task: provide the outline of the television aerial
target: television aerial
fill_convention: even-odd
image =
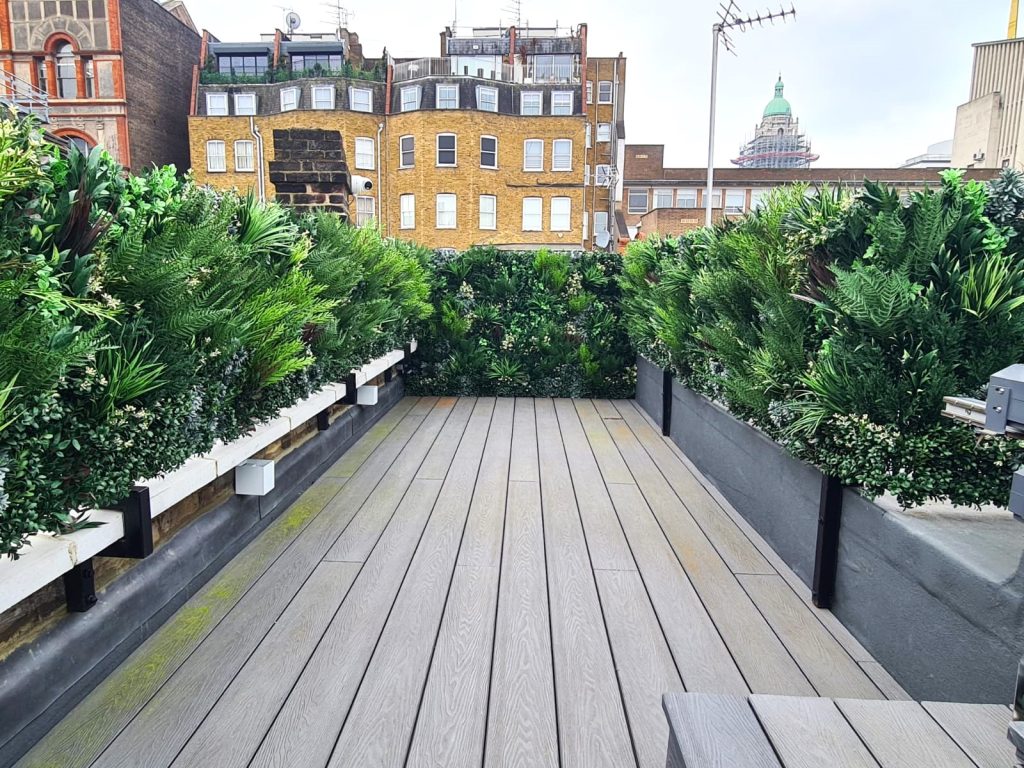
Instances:
[[[285,16],[285,24],[290,33],[297,30],[301,24],[301,18],[295,11],[288,11]]]

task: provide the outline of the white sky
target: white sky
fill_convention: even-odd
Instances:
[[[793,0],[798,13],[795,22],[734,35],[739,56],[723,55],[720,62],[716,165],[726,165],[756,126],[780,70],[786,85],[786,94],[820,158],[817,167],[894,167],[936,142],[952,138],[956,107],[968,98],[973,53],[971,43],[1005,38],[1010,0]],[[522,0],[522,18],[536,26],[588,24],[590,55],[611,57],[621,51],[627,56],[626,129],[628,143],[664,143],[668,166],[700,166],[706,162],[711,32],[718,0],[554,0]],[[438,56],[440,31],[454,20],[456,0],[342,0],[353,15],[348,28],[359,33],[365,56],[379,56],[385,46],[395,56]],[[304,32],[331,29],[329,5],[319,0],[191,0],[187,5],[198,27],[205,27],[222,40],[247,40],[281,26],[286,6],[302,16]],[[458,0],[459,26],[509,24],[511,0]],[[779,0],[739,0],[740,7],[749,13],[778,7]]]

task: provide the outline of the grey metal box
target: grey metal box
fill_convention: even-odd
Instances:
[[[1024,364],[1014,364],[992,375],[990,380],[986,402],[986,429],[1000,434],[1005,432],[1008,423],[1024,426]]]
[[[1024,519],[1024,468],[1015,471],[1012,482],[1009,509],[1018,518]]]

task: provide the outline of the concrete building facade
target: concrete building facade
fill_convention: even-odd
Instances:
[[[276,132],[297,129],[338,131],[350,174],[370,180],[372,190],[356,182],[349,214],[356,223],[376,222],[385,236],[400,236],[434,248],[464,249],[472,245],[571,249],[613,246],[618,236],[616,221],[623,171],[625,57],[591,58],[587,55],[587,26],[570,29],[480,28],[465,37],[442,31],[440,57],[409,59],[368,59],[356,50],[348,30],[313,40],[277,32],[256,43],[223,43],[207,35],[195,74],[195,96],[188,127],[197,181],[219,188],[253,189],[267,198],[287,200],[271,177]],[[323,189],[323,204],[329,204],[331,191]]]
[[[957,109],[955,132],[952,156],[952,167],[997,169],[1002,168],[1024,169],[1024,54],[1024,37],[975,44],[970,100]]]
[[[199,53],[200,38],[180,0],[170,0],[170,9],[155,0],[0,0],[0,68],[6,89],[33,88],[45,94],[50,133],[87,149],[100,144],[124,165],[138,170],[151,164],[173,163],[182,170],[189,166],[187,131],[191,65]]]

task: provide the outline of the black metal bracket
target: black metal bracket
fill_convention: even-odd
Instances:
[[[90,559],[79,564],[63,575],[67,608],[68,612],[84,613],[93,607],[97,601],[95,589],[95,576],[93,561]]]
[[[663,369],[662,399],[662,432],[664,436],[671,436],[672,409],[672,375],[669,369]]]
[[[348,374],[345,381],[346,393],[341,402],[347,405],[355,405],[357,402],[357,389],[355,372]]]
[[[145,486],[136,486],[129,494],[128,498],[118,506],[123,515],[123,537],[99,553],[100,556],[133,559],[144,559],[153,553],[152,511],[149,488]]]
[[[318,431],[326,431],[331,427],[329,409],[325,409],[316,414],[316,423]]]
[[[383,375],[385,383],[391,383],[394,377],[396,371],[395,367],[391,367],[384,371]]]
[[[843,485],[839,479],[825,474],[822,479],[820,496],[816,551],[812,588],[812,601],[816,607],[826,609],[831,608],[834,595],[838,561],[839,537],[842,513]]]
[[[1018,667],[1013,706],[1014,716],[1014,720],[1019,721],[1024,721],[1024,657],[1019,662]]]

